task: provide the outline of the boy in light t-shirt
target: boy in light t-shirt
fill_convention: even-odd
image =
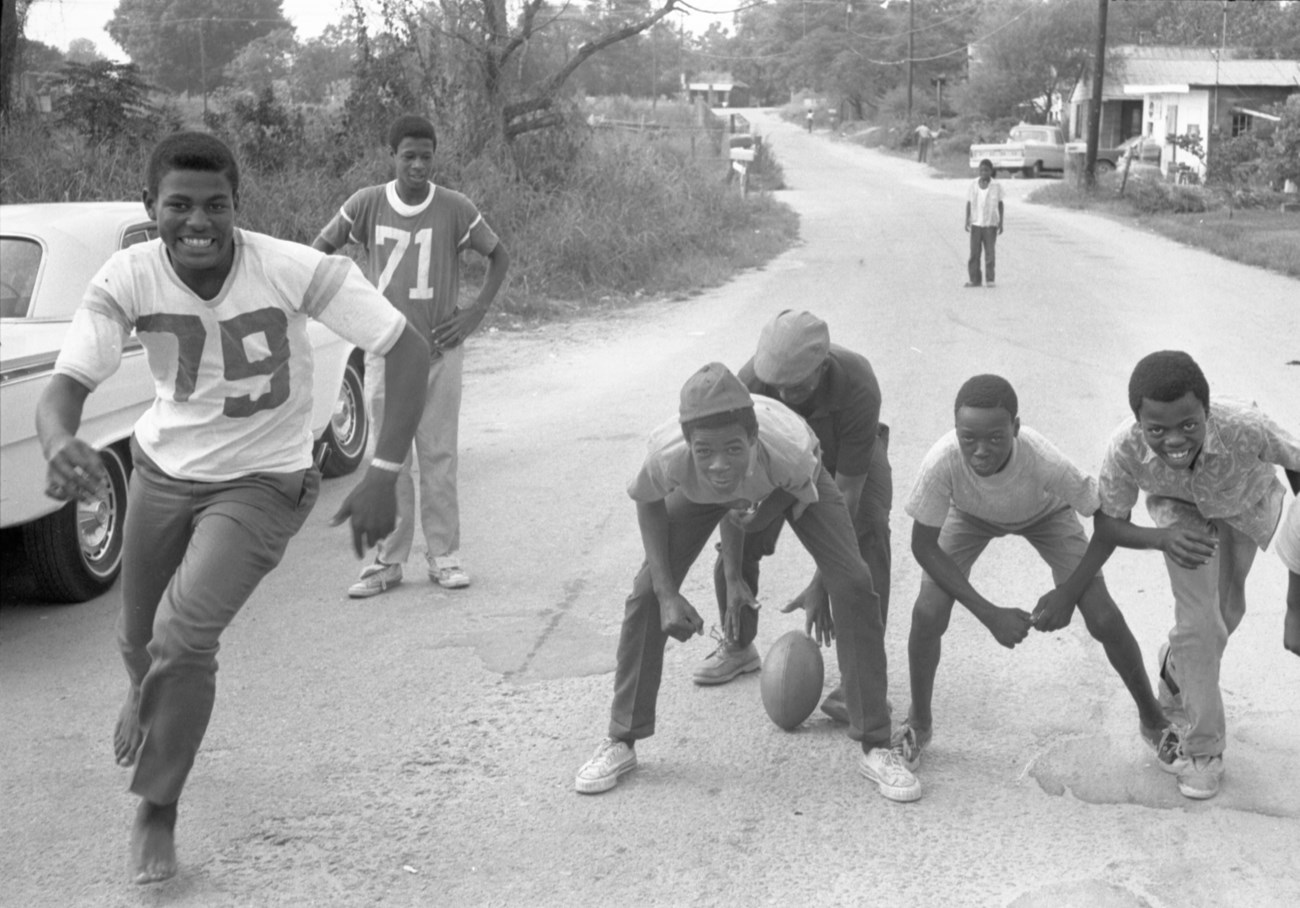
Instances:
[[[991,161],[983,159],[978,167],[979,175],[968,187],[965,215],[965,229],[970,235],[970,256],[968,262],[968,281],[964,286],[968,288],[979,287],[982,282],[988,287],[993,288],[995,280],[995,251],[997,238],[1003,231],[1004,211],[1002,186],[993,179],[994,171]],[[985,265],[983,276],[980,267],[981,248],[983,252]]]
[[[932,691],[940,657],[941,639],[947,628],[954,601],[960,601],[1007,648],[1023,642],[1035,620],[1024,610],[999,606],[974,589],[968,578],[972,565],[992,539],[1011,534],[1026,538],[1050,566],[1058,584],[1072,573],[1089,545],[1077,514],[1092,515],[1099,506],[1097,484],[1040,434],[1020,424],[1017,397],[1011,385],[999,375],[976,375],[961,386],[954,404],[955,429],[935,443],[924,459],[905,509],[913,518],[912,551],[925,573],[914,609],[909,647],[912,706],[897,738],[904,761],[915,771],[932,736]],[[1098,573],[1077,600],[1089,632],[1098,640],[1137,704],[1142,737],[1165,763],[1173,759],[1179,742],[1152,691],[1136,641]]]

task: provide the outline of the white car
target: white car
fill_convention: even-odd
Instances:
[[[111,482],[94,501],[62,503],[44,496],[46,466],[35,431],[35,410],[76,309],[91,278],[115,250],[157,237],[157,230],[140,201],[0,205],[0,526],[7,546],[20,537],[42,595],[54,601],[81,602],[110,588],[120,570],[127,483],[131,469],[129,441],[136,420],[153,403],[155,388],[142,346],[133,340],[126,347],[119,370],[88,398],[79,435],[99,451]],[[363,354],[317,322],[309,326],[315,355],[313,429],[324,476],[352,473],[364,456],[369,429],[362,397]]]

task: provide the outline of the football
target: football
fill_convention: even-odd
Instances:
[[[802,631],[790,631],[778,638],[769,651],[763,663],[760,684],[762,701],[767,714],[777,726],[788,731],[793,730],[812,714],[821,696],[824,678],[824,662],[818,644]]]

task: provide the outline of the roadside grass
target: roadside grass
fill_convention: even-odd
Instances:
[[[679,296],[722,283],[740,270],[762,264],[796,242],[798,217],[769,193],[759,191],[742,198],[730,175],[725,122],[708,114],[703,121],[688,105],[626,101],[606,103],[601,113],[657,128],[624,130],[592,129],[576,117],[571,127],[520,137],[509,166],[456,154],[452,142],[440,143],[435,180],[472,198],[511,252],[511,272],[488,322],[508,328],[655,297]],[[392,161],[384,148],[371,148],[349,156],[340,167],[336,122],[311,119],[295,145],[278,150],[285,166],[259,168],[249,154],[241,153],[241,227],[308,243],[354,190],[392,179]],[[16,120],[0,128],[0,202],[139,199],[148,147],[93,143],[40,121]],[[485,265],[479,256],[465,256],[463,293],[476,294]],[[769,179],[751,185],[780,185],[780,166],[768,155]],[[240,135],[225,137],[240,149]]]
[[[1130,177],[1123,197],[1119,193],[1120,179],[1115,173],[1102,177],[1092,194],[1065,180],[1041,187],[1029,197],[1029,202],[1086,211],[1139,225],[1169,238],[1231,260],[1300,278],[1300,213],[1280,211],[1281,193],[1267,193],[1255,199],[1253,207],[1229,207],[1223,194],[1202,187],[1173,185],[1158,179]]]

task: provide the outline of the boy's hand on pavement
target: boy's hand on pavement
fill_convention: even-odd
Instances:
[[[1163,530],[1159,547],[1164,552],[1178,565],[1186,569],[1195,569],[1207,563],[1217,552],[1217,539],[1211,534],[1179,528],[1171,528]]]
[[[696,634],[704,634],[704,621],[685,597],[678,593],[660,597],[661,629],[668,635],[681,642],[685,642]]]
[[[396,502],[395,487],[397,474],[371,467],[360,481],[348,494],[339,509],[330,521],[330,526],[337,526],[350,519],[355,553],[362,558],[366,550],[375,545],[394,529],[396,521]]]
[[[782,608],[780,612],[788,614],[800,608],[804,609],[806,614],[805,632],[823,646],[829,646],[834,640],[834,627],[829,607],[829,600],[824,588],[815,581]]]
[[[999,643],[1005,647],[1012,648],[1025,639],[1032,625],[1032,619],[1029,613],[1021,609],[1007,608],[996,608],[984,623]]]
[[[1031,616],[1031,622],[1036,629],[1042,632],[1051,632],[1062,629],[1069,625],[1075,609],[1075,603],[1066,600],[1059,589],[1055,589],[1041,597]]]

